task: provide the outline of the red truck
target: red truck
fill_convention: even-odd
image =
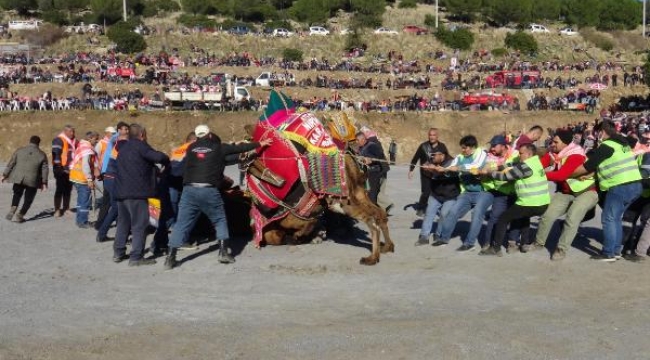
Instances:
[[[492,88],[501,87],[510,88],[529,88],[536,87],[536,85],[539,81],[541,77],[541,73],[538,71],[499,71],[486,77],[485,82],[485,88]]]

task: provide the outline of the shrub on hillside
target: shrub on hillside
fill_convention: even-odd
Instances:
[[[283,51],[283,59],[286,61],[291,61],[302,62],[303,58],[303,53],[301,50],[293,48],[285,48]]]
[[[64,30],[60,27],[49,24],[46,24],[39,29],[40,30],[26,31],[23,33],[23,37],[32,45],[38,45],[36,46],[46,47],[54,44],[66,36]]]
[[[69,25],[69,22],[66,15],[61,11],[57,10],[48,10],[50,11],[43,12],[41,18],[46,22],[61,26]]]
[[[186,26],[190,28],[198,27],[207,28],[214,28],[218,26],[215,20],[211,19],[204,15],[195,16],[188,14],[183,14],[178,17],[177,22],[182,25]]]
[[[401,0],[398,5],[398,8],[402,9],[411,8],[417,8],[417,1],[415,0]]]
[[[265,23],[264,27],[271,29],[283,28],[293,32],[293,27],[290,22],[283,20],[276,20]]]
[[[142,15],[144,17],[151,17],[156,16],[160,13],[172,12],[180,10],[180,5],[176,1],[172,0],[154,0],[152,1],[148,1],[143,4]]]
[[[522,31],[518,31],[514,33],[507,33],[505,40],[505,47],[521,51],[528,54],[534,53],[538,51],[538,44],[535,38],[530,34],[526,33]]]
[[[117,25],[110,27],[107,33],[107,37],[116,44],[116,49],[118,52],[131,54],[143,51],[147,48],[146,42],[142,36],[129,29],[129,25]]]
[[[466,50],[470,49],[474,42],[474,34],[468,29],[462,28],[458,28],[453,31],[449,30],[443,26],[440,26],[434,35],[438,40],[448,47],[455,49]]]
[[[614,46],[613,42],[606,36],[597,32],[590,28],[585,28],[580,31],[582,36],[586,41],[591,43],[595,46],[605,51],[611,51]]]
[[[345,40],[345,47],[346,51],[351,51],[356,48],[362,48],[366,45],[365,44],[360,34],[357,30],[353,30],[346,35]]]
[[[425,16],[424,23],[427,27],[434,28],[435,26],[435,16],[431,14],[426,14]]]
[[[508,50],[504,48],[496,48],[491,51],[492,56],[497,57],[503,57],[507,55],[508,55]]]

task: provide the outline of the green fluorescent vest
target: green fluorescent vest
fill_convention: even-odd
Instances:
[[[551,199],[548,186],[548,183],[543,166],[538,156],[534,156],[523,162],[532,169],[533,175],[524,179],[515,180],[515,189],[517,196],[516,204],[522,206],[526,206],[530,207],[535,206],[541,206],[550,204]]]
[[[600,146],[608,146],[614,149],[613,155],[598,165],[597,172],[600,190],[605,191],[615,186],[641,180],[641,176],[639,167],[634,158],[634,155],[629,146],[624,146],[616,142],[609,140],[605,140]]]
[[[512,182],[504,181],[497,180],[489,178],[484,178],[482,181],[482,185],[485,191],[490,191],[495,190],[507,195],[514,193],[514,186]],[[519,153],[515,149],[506,160],[505,164],[511,164],[514,162],[518,161]],[[487,164],[488,168],[492,169],[490,160],[488,157]],[[508,167],[508,165],[505,166]]]
[[[643,164],[643,158],[644,154],[639,154],[637,157],[637,163],[640,169],[642,168]],[[650,189],[644,189],[641,196],[644,198],[650,198]]]
[[[573,193],[580,193],[592,187],[595,183],[595,179],[592,177],[589,178],[584,180],[575,179],[571,178],[566,181],[569,187]],[[566,158],[565,158],[563,159],[562,160],[562,166],[566,162]]]

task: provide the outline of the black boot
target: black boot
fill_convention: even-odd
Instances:
[[[176,256],[177,252],[177,248],[170,248],[169,252],[166,258],[164,265],[164,269],[166,270],[170,270],[176,267],[177,263]]]
[[[218,241],[219,245],[219,254],[218,261],[221,263],[225,264],[234,263],[235,259],[229,254],[228,249],[228,240],[220,240]]]

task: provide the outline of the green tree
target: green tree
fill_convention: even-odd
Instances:
[[[464,22],[471,22],[475,20],[476,16],[481,10],[483,4],[483,0],[447,0],[443,2],[452,17]]]
[[[569,24],[575,24],[581,27],[591,26],[595,27],[599,25],[600,19],[602,0],[563,0],[563,9],[562,11],[566,21]]]
[[[277,18],[277,11],[273,5],[269,2],[257,0],[237,0],[234,6],[234,14],[235,18],[243,21],[256,22],[261,22],[272,19]]]
[[[512,23],[524,24],[529,22],[532,16],[533,0],[485,0],[484,6],[482,8],[484,17],[489,19],[499,26],[503,26]]]
[[[28,15],[30,11],[37,10],[38,7],[37,0],[0,0],[0,8],[7,10],[13,10],[17,11],[19,15],[23,16]]]
[[[110,27],[107,33],[107,37],[116,44],[116,49],[118,52],[131,54],[143,51],[147,48],[146,42],[142,36],[132,31],[133,25],[132,23],[120,22]]]
[[[91,0],[90,5],[97,22],[102,24],[105,19],[107,24],[112,24],[122,19],[122,0]]]
[[[323,23],[329,18],[329,9],[326,8],[322,0],[296,0],[293,4],[289,11],[292,17],[299,21],[311,24],[316,23]]]
[[[356,29],[367,27],[372,28],[381,26],[382,22],[382,16],[385,11],[386,5],[385,0],[350,0],[351,4],[351,10],[355,12],[352,21],[352,27]]]
[[[601,30],[621,30],[619,29],[631,30],[635,29],[642,20],[642,4],[635,0],[604,0],[602,5],[599,19],[600,21],[597,27]]]
[[[532,19],[537,20],[550,20],[555,21],[559,19],[562,11],[562,0],[535,0],[532,5]]]
[[[515,33],[507,33],[505,40],[505,47],[515,49],[529,54],[537,52],[538,48],[538,44],[534,37],[530,34],[522,31],[518,31]]]
[[[210,2],[205,0],[181,0],[181,5],[183,12],[190,13],[194,15],[202,14],[206,14],[210,7]]]
[[[468,50],[470,49],[474,42],[474,34],[468,29],[463,28],[459,28],[453,31],[448,30],[445,26],[440,26],[434,34],[435,37],[445,45],[453,49]]]

